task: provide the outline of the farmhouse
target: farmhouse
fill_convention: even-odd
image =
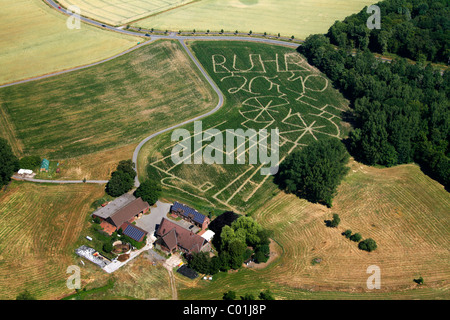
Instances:
[[[92,214],[93,218],[98,217],[101,221],[100,225],[106,233],[111,234],[118,229],[127,230],[127,235],[136,240],[135,238],[142,240],[147,233],[143,230],[131,224],[135,220],[140,218],[144,214],[148,212],[150,208],[149,204],[140,198],[137,198],[130,194],[126,194],[117,198],[105,206],[98,209]]]
[[[160,225],[155,234],[157,238],[156,245],[161,249],[168,252],[172,253],[177,250],[179,250],[185,253],[197,253],[201,251],[205,251],[209,250],[208,241],[202,237],[196,234],[189,230],[184,228],[177,224],[165,218],[164,217],[161,221]]]
[[[196,210],[178,202],[174,202],[174,203],[171,207],[171,213],[172,213],[197,226],[205,230],[208,226],[210,222],[210,219]]]

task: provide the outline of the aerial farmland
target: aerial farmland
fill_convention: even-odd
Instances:
[[[266,300],[449,300],[450,279],[450,165],[448,38],[450,7],[446,1],[383,0],[319,1],[297,0],[139,0],[127,1],[36,0],[0,1],[0,248],[0,300],[136,300],[181,300],[165,311],[176,317],[188,314],[214,316],[219,310],[213,306],[198,308],[198,300],[256,300],[265,307],[251,311],[266,316]]]

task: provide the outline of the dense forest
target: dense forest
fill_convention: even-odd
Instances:
[[[450,71],[443,72],[421,62],[409,63],[403,58],[396,59],[389,63],[378,59],[369,49],[359,50],[355,53],[345,47],[336,48],[325,35],[311,35],[298,50],[307,58],[310,63],[324,72],[351,102],[352,112],[348,113],[348,118],[353,124],[354,128],[346,142],[351,155],[357,160],[369,165],[378,165],[390,166],[413,162],[418,163],[424,172],[444,185],[448,191],[450,184],[449,162],[450,106]],[[404,46],[403,39],[398,38],[398,46]],[[361,25],[367,29],[365,22]]]
[[[381,53],[392,53],[407,58],[419,61],[426,61],[439,62],[447,64],[450,57],[450,5],[448,0],[386,0],[378,3],[381,13],[381,29],[375,29],[371,30],[366,27],[366,22],[371,14],[364,9],[357,14],[351,15],[343,21],[338,21],[329,29],[327,36],[332,44],[344,48],[369,49],[374,52]]]

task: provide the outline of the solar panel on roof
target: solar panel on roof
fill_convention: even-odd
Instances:
[[[128,225],[122,233],[137,241],[139,241],[145,234],[145,232],[141,230],[136,228],[132,225]]]
[[[196,222],[202,225],[205,219],[205,216],[194,209],[191,208],[187,206],[177,202],[176,201],[173,205],[173,209],[177,210],[178,209],[182,209],[184,212],[182,214],[187,217],[191,214],[193,215],[193,220]]]

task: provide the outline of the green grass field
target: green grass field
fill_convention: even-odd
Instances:
[[[8,138],[15,150],[24,150],[20,154],[35,154],[55,160],[74,157],[137,143],[144,137],[159,130],[205,112],[214,105],[216,99],[210,87],[205,85],[203,77],[177,41],[160,41],[146,46],[111,61],[89,68],[41,80],[0,89],[0,105],[3,117],[0,117],[0,123],[9,123],[7,134],[0,132],[4,137]]]
[[[216,113],[202,121],[203,129],[215,128],[225,137],[227,129],[253,129],[257,131],[261,129],[271,130],[277,128],[280,132],[280,160],[293,151],[315,140],[332,137],[341,138],[346,134],[346,128],[341,123],[341,113],[346,109],[346,103],[340,94],[329,85],[328,79],[309,66],[294,49],[248,42],[243,43],[229,42],[199,42],[191,43],[192,50],[224,94],[226,101],[224,106]],[[175,165],[171,158],[171,150],[178,142],[171,142],[171,132],[147,144],[142,151],[148,158],[150,175],[161,180],[169,196],[180,197],[187,202],[196,202],[200,207],[230,209],[240,212],[259,205],[278,190],[271,182],[273,176],[261,174],[262,163],[248,164],[248,138],[245,147],[246,164],[187,164]],[[224,149],[216,151],[225,163]],[[184,126],[193,134],[194,124]],[[234,158],[242,151],[234,150]],[[205,133],[205,138],[212,138]]]
[[[81,14],[90,18],[110,24],[115,25],[122,25],[135,20],[139,19],[165,11],[193,2],[195,0],[113,0],[96,0],[87,2],[82,0],[60,0],[59,3],[65,7],[72,5],[78,6],[81,10]]]
[[[22,0],[14,1],[0,0],[1,9],[0,14],[0,84],[12,82],[92,63],[115,55],[132,47],[142,40],[138,37],[127,36],[110,32],[88,25],[82,24],[81,29],[68,29],[66,23],[68,17],[47,6],[43,1],[29,0]]]
[[[279,33],[283,36],[291,37],[293,34],[296,38],[305,39],[309,34],[325,33],[336,20],[342,20],[347,16],[361,10],[367,5],[377,2],[372,0],[342,0],[336,1],[320,0],[202,0],[136,22],[132,25],[148,28],[154,28],[158,30],[190,31],[194,29],[198,31],[203,30],[219,31],[223,29],[230,32],[237,30],[241,32],[247,32],[251,30],[255,33],[267,33],[275,35]]]

